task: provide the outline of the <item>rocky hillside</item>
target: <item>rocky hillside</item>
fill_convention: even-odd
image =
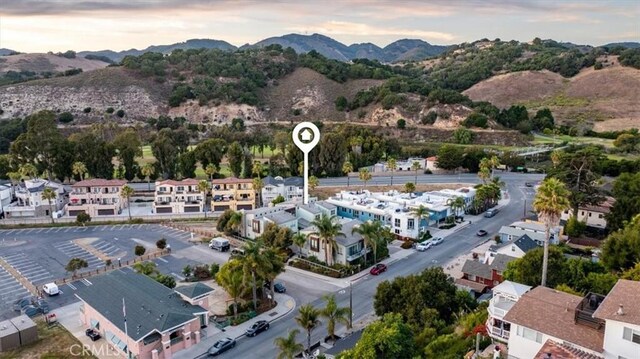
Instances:
[[[92,56],[103,56],[108,58],[115,62],[119,62],[126,56],[138,56],[148,52],[169,53],[177,49],[181,49],[185,50],[190,49],[207,49],[234,50],[237,48],[225,41],[209,39],[191,39],[184,42],[177,43],[166,45],[153,45],[141,50],[133,49],[118,52],[111,50],[89,51],[82,51],[77,54],[83,57],[94,55]]]
[[[0,73],[5,73],[11,71],[19,72],[24,71],[39,73],[47,72],[54,73],[74,69],[81,69],[84,71],[89,71],[104,68],[110,64],[97,60],[91,60],[79,57],[73,58],[68,58],[52,54],[38,53],[31,53],[29,54],[21,54],[9,55],[0,57]]]

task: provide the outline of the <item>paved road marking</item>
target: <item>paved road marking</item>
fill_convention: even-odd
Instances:
[[[43,228],[39,230],[35,233],[39,233],[45,230],[47,228]]]
[[[160,257],[158,258],[157,259],[165,263],[170,263],[168,261],[163,258]]]
[[[172,275],[178,279],[182,281],[182,280],[186,279],[185,278],[181,276],[176,274],[177,273],[172,272],[171,275]]]
[[[80,280],[86,285],[89,286],[93,284],[89,281],[90,280],[85,279]]]
[[[76,291],[74,290],[77,290],[77,287],[76,287],[70,283],[67,283],[67,287],[68,285],[72,290]]]

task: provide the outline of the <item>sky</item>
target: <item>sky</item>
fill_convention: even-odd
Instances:
[[[290,33],[308,34],[322,33],[346,44],[369,42],[382,46],[403,38],[418,38],[433,44],[450,44],[473,41],[484,38],[508,40],[529,41],[536,37],[583,44],[598,45],[621,41],[640,41],[640,0],[539,0],[334,0],[264,0],[260,1],[238,0],[0,0],[0,47],[23,52],[38,52],[74,50],[123,50],[179,42],[194,38],[204,38],[224,40],[236,46]]]

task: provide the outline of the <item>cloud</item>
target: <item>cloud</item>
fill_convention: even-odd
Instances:
[[[373,26],[367,24],[342,21],[329,21],[319,25],[290,27],[286,29],[298,32],[315,32],[330,35],[339,35],[362,36],[372,37],[373,36],[396,36],[415,37],[435,41],[452,41],[457,38],[454,34],[434,31],[430,31],[389,27]]]
[[[596,19],[590,18],[586,16],[582,15],[574,14],[568,14],[558,13],[556,14],[550,14],[528,19],[527,22],[540,23],[558,23],[556,22],[565,23],[569,23],[592,24],[599,24],[603,21]]]

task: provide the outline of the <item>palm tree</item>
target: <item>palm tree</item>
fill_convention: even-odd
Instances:
[[[350,180],[349,174],[354,171],[352,163],[349,161],[345,161],[343,164],[342,168],[342,172],[347,176],[347,187],[349,187],[349,178]]]
[[[456,196],[456,197],[448,199],[447,204],[451,209],[455,216],[457,217],[461,210],[463,212],[466,207],[466,203],[463,197],[461,196]]]
[[[382,225],[380,221],[367,221],[357,226],[353,226],[352,233],[356,233],[360,234],[363,238],[364,248],[364,261],[366,267],[367,259],[367,247],[370,246],[372,247],[374,254],[374,263],[377,262],[377,248],[386,231]]]
[[[299,255],[302,256],[302,247],[306,244],[307,240],[307,236],[302,233],[298,232],[292,236],[292,241],[299,249]]]
[[[206,180],[200,180],[197,185],[198,191],[202,193],[203,195],[203,207],[205,218],[207,217],[207,200],[208,192],[210,188],[210,184],[211,183]]]
[[[346,307],[338,307],[336,302],[335,295],[330,294],[322,296],[326,303],[324,308],[320,310],[320,315],[327,319],[327,333],[333,340],[335,337],[335,326],[337,322],[345,325],[349,328],[349,323],[350,309]]]
[[[320,218],[317,218],[310,224],[316,227],[316,231],[310,234],[318,237],[323,242],[325,255],[325,261],[329,266],[333,264],[333,250],[337,245],[335,238],[340,235],[344,235],[341,231],[342,225],[336,221],[336,217],[323,214]]]
[[[393,186],[393,177],[394,173],[397,169],[397,162],[394,158],[390,158],[387,162],[387,167],[388,169],[391,173],[391,181],[390,185]]]
[[[137,272],[144,275],[151,276],[157,273],[156,265],[154,262],[150,261],[146,261],[144,262],[140,262],[136,263],[133,265],[133,269]]]
[[[543,259],[543,268],[541,285],[546,286],[548,260],[548,250],[551,228],[558,226],[560,221],[561,213],[571,207],[568,198],[570,193],[565,184],[556,178],[551,177],[545,179],[541,184],[534,199],[533,207],[537,214],[539,219],[545,224],[545,237]]]
[[[479,169],[477,175],[481,180],[485,184],[490,177],[491,175],[491,164],[489,158],[484,157],[486,158],[482,158],[479,164]]]
[[[405,188],[404,186],[405,193],[411,193],[415,192],[416,188],[416,185],[414,183],[408,182],[406,183],[405,184]]]
[[[7,175],[14,186],[16,186],[19,182],[22,177],[22,174],[18,171],[14,171],[12,172],[8,172]]]
[[[263,171],[263,166],[262,162],[258,161],[254,161],[252,168],[252,174],[253,174],[259,178],[261,178]]]
[[[244,255],[240,259],[244,275],[243,277],[245,285],[249,281],[251,281],[254,311],[255,309],[257,312],[257,281],[258,277],[265,278],[270,270],[272,270],[272,263],[264,256],[262,254],[263,245],[261,241],[257,241],[253,242],[248,242],[244,248]]]
[[[417,161],[414,161],[411,166],[411,168],[415,173],[415,178],[414,182],[417,186],[417,177],[418,171],[422,168],[421,164]]]
[[[421,220],[426,218],[428,227],[429,221],[430,213],[428,208],[422,205],[418,206],[420,207],[415,207],[411,209],[411,213],[418,219],[418,225],[420,228]]]
[[[218,170],[215,165],[214,165],[210,163],[205,167],[204,171],[208,176],[210,181],[212,178],[218,171]]]
[[[225,290],[233,299],[234,318],[237,318],[238,310],[238,298],[245,294],[247,288],[244,283],[244,276],[241,262],[236,259],[232,259],[221,267],[216,276],[216,282],[222,286]]]
[[[272,295],[270,299],[271,305],[273,305],[275,299],[273,295],[275,292],[274,286],[275,284],[275,279],[278,275],[284,271],[285,261],[283,257],[273,248],[269,247],[262,252],[262,256],[268,261],[269,265],[269,269],[265,273],[264,278],[269,281],[270,287],[270,291]]]
[[[279,359],[294,359],[296,354],[304,350],[304,346],[301,344],[296,342],[296,336],[301,332],[297,329],[293,329],[288,332],[287,338],[282,337],[276,338],[274,341],[275,346],[281,351],[276,358]]]
[[[239,228],[242,223],[242,214],[243,213],[234,211],[229,218],[227,224],[232,231],[237,232]]]
[[[372,178],[372,174],[370,172],[367,168],[362,168],[364,169],[360,169],[359,174],[359,179],[364,182],[363,189],[363,191],[365,186],[366,188],[366,183]]]
[[[87,168],[85,164],[83,162],[77,161],[72,164],[72,171],[73,175],[79,177],[81,181],[82,180],[83,180],[87,172]]]
[[[130,198],[134,193],[134,192],[133,188],[127,185],[124,185],[121,190],[121,197],[127,200],[127,203],[129,220],[131,220],[130,200]]]
[[[308,182],[309,188],[310,190],[314,190],[319,184],[319,179],[315,176],[310,176],[308,179],[309,184]]]
[[[19,172],[20,172],[22,176],[31,178],[32,179],[37,177],[37,169],[33,164],[29,163],[28,163],[21,166],[20,165]]]
[[[54,217],[53,213],[52,200],[54,200],[57,198],[57,194],[55,190],[50,187],[47,187],[43,190],[42,195],[42,199],[47,200],[49,205],[51,219],[51,223],[54,223]]]
[[[257,193],[258,203],[258,207],[262,207],[262,196],[261,191],[263,187],[263,182],[261,178],[260,177],[256,177],[252,179],[253,188]]]
[[[150,192],[150,180],[155,170],[153,164],[149,163],[145,163],[141,168],[140,170],[142,175],[144,176],[148,183],[148,189]]]
[[[312,331],[316,328],[321,324],[318,318],[320,315],[320,311],[312,306],[311,304],[305,304],[299,308],[299,314],[295,319],[298,324],[307,332],[307,355],[311,354],[310,353],[311,341],[311,337]]]
[[[496,168],[500,167],[501,165],[499,158],[497,156],[493,155],[490,159],[489,162],[491,170],[490,173],[490,178],[493,178],[493,170]]]

